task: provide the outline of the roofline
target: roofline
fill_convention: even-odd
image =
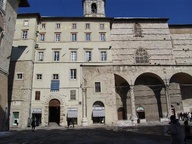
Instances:
[[[21,0],[19,4],[19,7],[30,7],[29,2],[28,4],[28,0]]]
[[[192,27],[192,24],[169,24],[169,27],[173,28],[180,27],[184,28],[185,27]]]
[[[39,20],[41,19],[41,15],[38,13],[27,13],[23,14],[19,14],[18,13],[17,18],[26,18],[33,17],[37,17],[38,21]]]
[[[151,17],[114,17],[114,21],[131,21],[129,20],[134,21],[132,20],[141,21],[161,21],[166,22],[170,19],[169,18],[165,18]]]

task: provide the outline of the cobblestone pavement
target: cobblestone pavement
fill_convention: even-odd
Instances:
[[[29,129],[22,130],[16,131],[11,131],[6,135],[0,136],[0,144],[170,144],[171,139],[170,136],[164,135],[164,130],[165,126],[161,125],[162,126],[146,126],[124,127],[120,127],[122,128],[114,127],[109,127],[105,126],[101,127],[88,127],[84,128],[82,127],[68,128],[70,129],[64,128],[37,128],[34,132]]]

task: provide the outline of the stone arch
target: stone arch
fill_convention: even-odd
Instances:
[[[92,108],[92,117],[93,123],[97,123],[104,124],[105,122],[105,106],[103,102],[101,101],[97,101],[93,103]]]
[[[192,103],[192,76],[190,74],[182,72],[178,72],[180,73],[176,73],[170,78],[169,83],[169,93],[171,104],[175,107],[175,111],[176,113],[184,111],[185,112],[187,112],[192,111],[192,106],[189,104]]]
[[[64,95],[49,95],[45,100],[45,105],[49,105],[50,100],[55,99],[57,99],[60,103],[60,105],[64,105],[62,104],[64,103],[62,98],[60,98]]]
[[[115,83],[116,99],[117,108],[121,107],[125,110],[121,111],[124,113],[122,113],[123,119],[126,119],[124,120],[128,119],[127,114],[130,115],[131,113],[131,111],[130,102],[128,106],[127,98],[127,94],[130,88],[130,86],[128,82],[121,76],[116,74],[114,74]],[[119,112],[117,109],[117,113],[119,116]]]
[[[147,72],[149,73],[144,73],[138,76],[135,81],[134,85],[135,85],[134,89],[135,99],[135,103],[136,107],[140,106],[141,105],[145,105],[145,112],[146,120],[149,121],[157,121],[161,118],[163,118],[163,115],[166,111],[166,103],[165,92],[163,91],[165,86],[163,80],[157,75],[153,73],[151,73]],[[129,96],[128,97],[129,99]]]

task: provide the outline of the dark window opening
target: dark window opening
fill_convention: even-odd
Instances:
[[[92,13],[97,13],[97,7],[96,3],[93,3],[91,7],[92,9]]]

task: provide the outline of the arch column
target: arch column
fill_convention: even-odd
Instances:
[[[82,88],[82,94],[83,104],[82,102],[83,108],[83,115],[82,122],[82,126],[88,126],[87,112],[87,89],[86,88]]]
[[[165,93],[167,106],[167,117],[168,119],[171,115],[171,108],[170,103],[169,90],[169,84],[170,83],[166,82],[165,87]]]
[[[131,100],[131,119],[133,123],[137,123],[137,118],[136,113],[135,102],[134,89],[134,85],[132,85],[130,86]]]

